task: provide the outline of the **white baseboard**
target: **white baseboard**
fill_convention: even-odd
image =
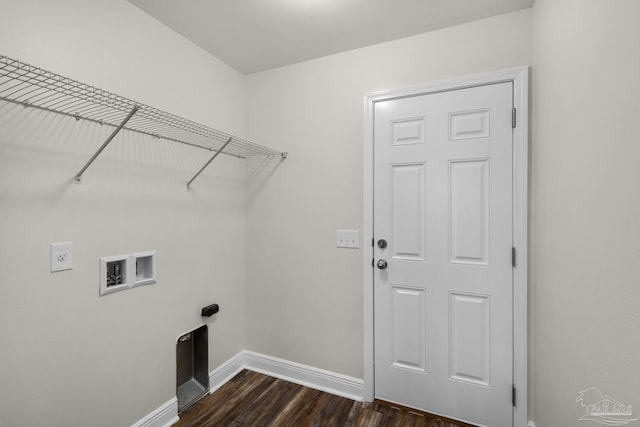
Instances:
[[[242,351],[235,356],[225,362],[217,368],[210,372],[209,377],[209,392],[212,393],[220,388],[245,368],[244,355]]]
[[[176,423],[179,420],[178,415],[178,405],[177,398],[173,398],[146,416],[131,426],[134,427],[169,427]]]
[[[363,401],[364,385],[363,380],[329,371],[257,353],[244,350],[209,373],[210,393],[220,388],[242,370],[246,369],[257,372],[336,395],[359,401]],[[131,427],[169,427],[178,421],[177,399],[174,398],[136,423]]]
[[[309,366],[261,354],[247,351],[243,351],[245,368],[254,371],[312,388],[327,392],[336,395],[359,401],[363,401],[364,385],[363,380]]]

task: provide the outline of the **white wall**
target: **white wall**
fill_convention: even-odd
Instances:
[[[577,421],[586,411],[575,402],[579,391],[592,387],[634,408],[634,418],[640,417],[640,341],[637,336],[640,319],[640,282],[638,272],[638,258],[640,254],[640,169],[637,164],[640,154],[637,130],[640,92],[640,58],[638,54],[640,3],[636,0],[537,0],[533,10],[534,36],[534,141],[532,145],[531,315],[532,335],[531,380],[533,417],[538,427],[593,425],[590,421]]]
[[[199,308],[214,301],[221,305],[221,313],[206,322],[210,329],[210,370],[244,348],[244,164],[237,159],[220,158],[196,180],[190,193],[184,185],[212,153],[127,133],[120,134],[84,175],[82,185],[72,183],[73,176],[112,130],[8,104],[1,104],[0,113],[0,426],[125,426],[134,423],[175,396],[175,344],[178,336],[202,323]],[[242,136],[245,129],[245,86],[243,77],[123,0],[1,0],[0,53]],[[145,250],[157,250],[158,283],[102,297],[98,296],[98,257]],[[73,271],[49,273],[49,243],[72,240],[74,247]]]
[[[362,250],[336,249],[335,230],[339,228],[362,229],[363,209],[363,146],[364,98],[367,93],[522,65],[531,64],[531,14],[529,9],[396,41],[248,76],[248,135],[291,154],[257,195],[250,182],[247,215],[247,325],[247,346],[252,350],[360,378],[363,374]]]

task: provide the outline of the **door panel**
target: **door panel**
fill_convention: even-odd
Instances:
[[[449,166],[449,199],[450,203],[449,212],[450,216],[449,221],[450,238],[449,245],[451,255],[450,262],[455,263],[488,265],[489,247],[489,226],[490,222],[489,199],[489,158],[480,160],[450,161]]]
[[[511,249],[512,245],[512,83],[502,83],[381,101],[375,104],[374,137],[374,237],[389,241],[386,248],[374,248],[375,258],[387,260],[387,269],[374,269],[374,291],[375,394],[378,398],[481,425],[512,426],[513,340]]]
[[[456,293],[451,292],[450,296],[449,317],[449,354],[450,378],[469,383],[487,386],[491,386],[490,381],[490,360],[491,356],[490,347],[490,297],[485,295],[476,295]]]
[[[391,286],[392,322],[391,346],[392,353],[391,360],[395,367],[408,369],[423,373],[426,372],[426,341],[425,336],[426,304],[425,289],[396,286]]]
[[[449,113],[449,140],[452,141],[466,139],[490,137],[489,126],[490,122],[489,115],[490,109],[481,109],[483,110]]]
[[[393,145],[421,144],[425,142],[425,117],[419,117],[417,118],[410,118],[392,121],[391,128],[392,133],[391,140]]]
[[[392,230],[390,239],[393,245],[393,255],[394,259],[419,260],[424,260],[424,211],[425,207],[424,194],[424,185],[425,163],[407,164],[391,165],[391,190],[392,194],[391,215]]]

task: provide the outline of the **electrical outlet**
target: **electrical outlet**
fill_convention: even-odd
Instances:
[[[339,248],[359,248],[359,230],[336,230],[336,246]]]
[[[51,244],[51,259],[50,266],[51,272],[63,271],[72,269],[72,242],[64,242],[62,243],[55,243]]]

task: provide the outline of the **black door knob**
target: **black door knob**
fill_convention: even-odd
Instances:
[[[377,267],[382,270],[386,269],[388,265],[386,260],[382,259],[379,259],[377,263]]]

